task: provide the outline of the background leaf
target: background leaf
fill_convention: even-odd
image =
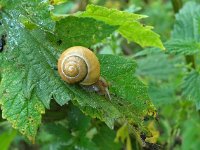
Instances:
[[[136,74],[142,77],[150,79],[155,81],[156,80],[167,80],[171,77],[177,74],[178,67],[177,69],[176,64],[178,63],[178,59],[175,59],[169,58],[169,56],[159,52],[159,53],[149,55],[145,57],[140,59],[137,61],[138,65],[138,67],[136,71]]]
[[[108,24],[113,25],[119,25],[120,27],[118,31],[121,34],[129,41],[133,41],[139,44],[143,47],[150,46],[158,47],[162,49],[164,49],[164,48],[158,34],[157,34],[150,30],[153,28],[149,26],[146,26],[146,27],[139,23],[137,20],[145,17],[145,16],[134,14],[129,13],[127,12],[123,12],[113,9],[109,9],[102,7],[94,5],[88,5],[85,12],[84,12],[79,16],[86,17],[91,17],[95,19],[103,21]],[[123,19],[127,18],[126,21]]]
[[[200,76],[199,72],[195,71],[192,71],[192,72],[188,74],[185,78],[183,82],[183,95],[187,96],[189,100],[191,100],[195,101],[195,102],[197,105],[197,107],[199,102],[200,102]],[[199,109],[200,109],[199,107],[196,108]]]
[[[11,143],[14,139],[16,137],[16,133],[18,133],[14,130],[10,130],[12,131],[6,131],[0,134],[0,139],[1,141],[0,146],[2,150],[8,150]]]
[[[50,37],[54,39],[57,44],[63,48],[61,49],[65,49],[70,47],[73,46],[81,45],[82,46],[89,47],[92,45],[102,41],[104,39],[112,34],[117,28],[117,26],[112,26],[108,25],[103,22],[90,18],[81,18],[70,16],[63,19],[61,20],[56,23],[55,34],[51,35]]]
[[[200,6],[198,5],[194,2],[189,2],[185,4],[185,5],[176,16],[176,20],[172,34],[172,36],[170,42],[167,42],[166,46],[169,51],[174,53],[189,54],[193,54],[198,52],[199,51],[200,33],[199,29],[200,25],[200,16],[198,12],[200,11]]]

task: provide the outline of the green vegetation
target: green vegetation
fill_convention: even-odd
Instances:
[[[200,112],[200,34],[200,1],[190,0],[117,0],[42,0],[0,0],[0,94],[0,149],[39,149],[44,150],[48,149],[57,150],[119,150],[123,149],[130,150],[150,150],[154,149],[169,150],[197,150],[200,145]],[[108,82],[111,101],[106,96],[87,90],[78,84],[70,85],[61,79],[56,68],[59,56],[63,51],[72,46],[85,46],[92,50],[98,57],[101,68],[101,76]]]

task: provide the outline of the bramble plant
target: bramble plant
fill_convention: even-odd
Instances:
[[[0,102],[2,118],[0,118],[0,142],[1,149],[20,148],[20,141],[25,142],[24,147],[36,149],[81,149],[98,150],[111,149],[115,150],[124,149],[130,150],[135,149],[198,149],[200,134],[196,131],[200,128],[198,111],[200,107],[200,75],[198,66],[199,62],[198,58],[200,46],[200,14],[200,4],[195,1],[184,3],[180,0],[173,0],[160,10],[163,5],[160,0],[156,2],[151,1],[147,2],[136,1],[122,2],[115,2],[121,6],[125,6],[117,9],[108,8],[116,3],[112,1],[105,2],[101,0],[96,2],[85,0],[78,2],[67,0],[23,0],[19,1],[11,0],[0,0],[0,32],[1,36],[0,55]],[[63,51],[73,46],[83,46],[93,50],[100,62],[101,75],[108,83],[111,100],[102,95],[85,89],[78,84],[69,84],[62,80],[57,69],[58,59]],[[144,7],[153,7],[153,9],[142,10],[136,5]],[[172,5],[176,14],[173,24],[173,16]],[[152,16],[146,18],[148,14],[156,14],[160,17]],[[159,27],[162,21],[166,26]],[[161,41],[159,34],[166,40]],[[172,34],[169,34],[173,25]],[[152,26],[156,27],[154,32]]]

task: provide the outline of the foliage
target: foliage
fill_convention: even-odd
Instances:
[[[146,1],[132,0],[127,1],[101,0],[52,0],[48,1],[36,0],[23,0],[19,1],[9,0],[0,0],[0,109],[0,145],[1,149],[55,149],[59,150],[66,149],[102,150],[106,149],[115,150],[125,149],[129,150],[134,149],[174,149],[179,150],[198,149],[199,143],[199,132],[200,125],[199,120],[200,98],[199,50],[200,46],[199,41],[200,34],[199,30],[200,20],[199,12],[200,6],[200,1],[194,0],[188,2],[179,0],[168,1],[160,0],[156,1],[150,0]],[[89,91],[78,84],[70,85],[61,80],[56,69],[57,61],[60,55],[65,49],[78,45],[89,47],[97,56],[101,66],[101,76],[108,82],[111,101],[104,95]],[[182,8],[178,8],[176,2],[183,3]],[[173,12],[180,9],[178,13]],[[163,41],[163,46],[160,36]]]
[[[0,139],[1,141],[0,146],[2,150],[7,150],[10,146],[11,142],[13,141],[16,136],[16,131],[14,130],[11,131],[7,130],[8,131],[4,132],[0,135]]]
[[[183,94],[189,98],[187,99],[191,99],[195,101],[197,108],[198,109],[200,109],[199,107],[200,101],[199,96],[200,90],[199,92],[200,88],[199,85],[200,77],[199,73],[196,71],[192,71],[191,73],[186,76],[184,81],[183,84]]]
[[[164,49],[164,48],[159,38],[159,35],[158,35],[151,31],[152,27],[148,26],[144,26],[138,22],[138,20],[145,17],[145,16],[127,13],[128,12],[121,12],[114,9],[108,9],[98,6],[93,5],[89,5],[88,7],[87,5],[86,11],[80,16],[86,17],[90,17],[103,21],[108,24],[114,25],[118,25],[120,26],[118,30],[121,35],[128,39],[128,41],[134,41],[144,47],[145,46],[153,46],[158,47],[162,49]]]
[[[167,42],[166,47],[170,52],[176,53],[189,55],[192,54],[196,54],[199,50],[200,46],[199,41],[200,40],[199,33],[199,21],[200,17],[198,13],[200,10],[200,6],[195,3],[196,2],[190,2],[192,3],[188,3],[180,10],[179,14],[176,15],[176,20],[172,34],[172,36],[171,40]]]
[[[44,106],[48,109],[52,96],[58,104],[62,105],[66,103],[70,100],[74,100],[76,105],[85,113],[90,115],[91,117],[98,118],[106,123],[109,127],[113,128],[115,121],[120,118],[134,124],[138,125],[139,129],[142,130],[142,118],[151,106],[151,104],[146,93],[146,87],[133,76],[135,68],[135,63],[131,60],[129,61],[124,58],[113,57],[109,56],[99,57],[102,68],[102,75],[111,82],[113,89],[111,91],[114,95],[111,102],[104,98],[93,93],[89,93],[83,90],[78,86],[70,86],[65,83],[58,77],[58,72],[52,69],[56,64],[57,57],[62,49],[75,45],[89,46],[102,40],[113,32],[117,27],[108,25],[102,22],[89,18],[67,17],[56,22],[52,20],[47,24],[42,24],[43,18],[47,19],[47,2],[39,1],[40,7],[33,7],[36,2],[26,1],[15,3],[11,0],[8,7],[8,3],[4,3],[3,7],[2,18],[3,28],[7,37],[6,51],[1,54],[2,62],[2,78],[0,90],[3,117],[13,124],[12,126],[28,137],[32,141],[34,141],[38,126],[41,122],[41,116],[44,112]],[[42,8],[44,9],[40,15],[30,15],[34,11],[31,9],[36,9],[36,14]],[[123,76],[125,70],[129,70],[130,77],[124,80],[127,75]],[[118,70],[115,75],[115,78],[107,72],[113,71]],[[123,61],[125,67],[118,67]],[[117,60],[121,60],[119,65],[115,64]],[[120,84],[127,82],[123,88]],[[136,96],[128,94],[134,92]],[[134,19],[134,14],[129,17]],[[50,40],[45,40],[47,36]],[[125,90],[129,87],[130,91]],[[129,85],[130,81],[134,83]],[[25,8],[21,9],[22,5]],[[126,103],[126,100],[131,101]]]

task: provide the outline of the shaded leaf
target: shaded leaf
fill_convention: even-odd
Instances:
[[[185,97],[186,95],[189,100],[193,100],[197,105],[198,106],[199,106],[198,104],[200,101],[200,76],[199,72],[195,71],[193,71],[187,75],[184,79],[182,86],[183,90],[183,94]],[[200,109],[200,107],[197,107],[197,109]]]
[[[172,34],[172,38],[166,45],[166,46],[170,52],[184,54],[194,54],[198,52],[200,47],[200,29],[199,31],[200,23],[200,16],[198,12],[200,11],[200,5],[194,2],[189,2],[184,5],[184,6],[179,12],[176,16],[176,20]]]
[[[138,63],[138,67],[136,71],[136,74],[142,77],[153,80],[167,80],[174,75],[178,74],[177,73],[178,67],[177,69],[176,65],[178,61],[177,57],[176,59],[169,58],[169,56],[165,54],[159,53],[151,55],[150,55],[141,59],[140,59],[136,62]]]
[[[55,33],[56,34],[51,36],[55,37],[55,35],[57,35],[56,39],[55,39],[63,49],[73,46],[81,45],[82,46],[89,47],[92,45],[102,41],[104,39],[114,32],[117,28],[117,26],[112,26],[108,25],[103,22],[90,18],[81,18],[70,16],[63,19],[61,20],[56,23]]]
[[[8,150],[10,146],[12,141],[13,141],[16,136],[17,132],[15,130],[11,130],[11,132],[9,129],[8,131],[4,131],[4,132],[0,134],[0,142],[1,140],[0,144],[1,150]]]
[[[149,97],[150,97],[154,105],[158,107],[161,106],[168,104],[172,104],[172,103],[176,102],[175,99],[176,94],[175,96],[175,94],[176,90],[173,84],[167,83],[169,84],[163,84],[161,85],[153,83],[150,83],[148,93],[149,93]]]
[[[188,149],[194,150],[199,148],[199,140],[200,136],[199,132],[196,132],[200,130],[200,128],[199,119],[197,118],[193,119],[189,118],[191,119],[186,122],[185,122],[183,130],[182,129],[183,133],[182,135],[183,141],[181,147],[182,150],[190,150]],[[193,116],[192,116],[193,118],[195,117]]]
[[[116,134],[115,132],[111,130],[107,127],[105,126],[103,126],[98,129],[98,133],[95,135],[93,140],[100,149],[101,150],[120,150],[122,146],[118,143],[114,142],[114,141]]]
[[[177,40],[175,39],[173,40],[171,40],[166,43],[165,44],[166,49],[170,52],[168,53],[173,53],[187,55],[192,55],[198,53],[200,48],[200,43],[193,41],[183,40],[177,39]]]

